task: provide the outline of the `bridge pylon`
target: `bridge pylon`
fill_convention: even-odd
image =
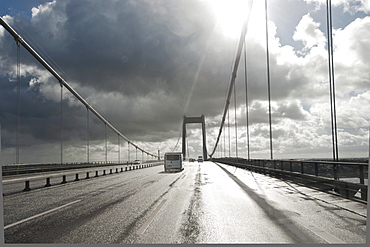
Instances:
[[[182,142],[182,151],[184,159],[186,158],[186,124],[191,123],[201,123],[202,125],[202,131],[203,149],[203,159],[207,159],[208,158],[207,156],[206,139],[205,122],[205,118],[203,114],[199,117],[188,117],[184,115],[183,119],[183,123]]]

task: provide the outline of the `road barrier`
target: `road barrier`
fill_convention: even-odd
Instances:
[[[62,179],[61,183],[59,184],[63,184],[67,183],[67,175],[75,174],[75,180],[73,181],[80,181],[79,176],[79,174],[83,173],[87,173],[85,179],[90,179],[90,172],[94,172],[94,170],[82,171],[84,170],[80,170],[78,171],[72,171],[64,173],[52,174],[43,174],[27,177],[20,178],[6,179],[6,176],[3,176],[3,182],[2,180],[3,185],[24,182],[25,184],[23,191],[29,191],[31,190],[30,183],[32,181],[44,179],[46,179],[46,183],[45,183],[44,187],[50,187],[51,183],[50,182],[51,178],[61,177]],[[125,171],[129,171],[137,169],[140,169],[147,168],[163,164],[163,162],[157,162],[153,163],[149,163],[137,166],[130,165],[125,167]],[[95,170],[95,177],[99,177],[99,171],[102,171],[102,176],[107,175],[106,172],[106,168],[102,167],[95,167],[98,168],[104,168],[101,170]],[[109,168],[110,172],[109,174],[115,174],[119,173],[119,168],[115,168],[117,172],[113,173],[113,168]],[[121,167],[120,172],[124,172],[123,167]]]
[[[118,166],[122,165],[131,166],[136,165],[132,162],[120,162],[122,163],[114,162],[107,162],[92,162],[70,163],[62,163],[64,164],[57,163],[41,164],[37,163],[33,164],[22,164],[2,165],[2,174],[3,176],[23,174],[31,173],[35,173],[55,171],[64,170],[77,169],[97,167],[110,166]],[[147,163],[156,163],[159,161],[147,161]]]
[[[367,183],[368,173],[368,163],[362,163],[337,162],[317,161],[285,160],[249,160],[238,158],[216,158],[211,160],[213,161],[246,169],[259,173],[272,176],[283,179],[288,179],[305,185],[306,186],[329,192],[333,192],[349,199],[357,199],[363,202],[367,202],[368,187]],[[359,182],[350,182],[347,180],[353,180]]]

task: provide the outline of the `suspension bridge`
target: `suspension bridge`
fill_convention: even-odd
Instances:
[[[233,92],[236,101],[235,83],[247,32],[248,18],[244,24],[239,41],[219,130],[214,147],[208,150],[206,139],[206,115],[196,116],[182,116],[182,152],[187,158],[186,124],[201,123],[203,140],[202,154],[207,161],[203,163],[184,161],[185,171],[178,173],[167,173],[163,171],[161,155],[169,150],[159,150],[144,142],[137,143],[128,137],[130,133],[123,133],[116,127],[71,86],[69,82],[18,33],[1,17],[0,23],[9,34],[14,37],[17,50],[17,120],[14,164],[2,165],[3,211],[3,229],[4,243],[173,243],[365,243],[367,229],[368,163],[340,162],[338,156],[332,40],[330,31],[328,54],[330,63],[329,67],[333,156],[332,160],[310,160],[274,159],[270,95],[270,80],[268,75],[270,159],[251,159],[248,145],[247,157],[240,157],[236,140],[235,157],[225,154],[226,144],[222,142],[222,136],[226,131],[226,122]],[[21,140],[19,80],[21,76],[21,46],[34,57],[60,84],[60,131],[54,134],[60,138],[60,152],[59,161],[47,163],[28,163],[20,160]],[[65,88],[86,108],[86,155],[79,160],[71,162],[65,161],[64,152],[63,124],[67,121],[63,107],[63,97]],[[97,161],[90,159],[94,152],[91,147],[91,113],[104,125],[104,160]],[[116,158],[109,161],[108,136],[107,131],[111,131],[117,138]],[[332,30],[331,11],[328,7],[328,29]],[[121,151],[123,144],[127,144],[127,155]],[[269,55],[267,47],[267,62],[269,65]]]

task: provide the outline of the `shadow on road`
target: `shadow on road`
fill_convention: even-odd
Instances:
[[[252,199],[257,203],[266,214],[274,223],[282,229],[297,243],[315,243],[314,239],[307,235],[304,231],[300,230],[301,227],[282,211],[274,207],[271,202],[269,202],[267,198],[264,198],[255,192],[229,171],[217,163],[214,163],[218,166],[237,184],[238,184],[243,191]]]

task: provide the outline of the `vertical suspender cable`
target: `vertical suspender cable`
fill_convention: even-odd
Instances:
[[[229,110],[228,113],[228,144],[229,150],[228,148],[229,153],[228,157],[232,157],[231,156],[230,152],[231,154],[231,142],[230,138],[231,140],[230,135],[230,123],[229,114]]]
[[[331,63],[330,40],[330,31],[329,4],[328,0],[326,0],[327,14],[327,33],[328,39],[327,43],[328,57],[328,69],[329,85],[330,95],[331,119],[331,124],[332,140],[332,144],[333,160],[336,160],[335,149],[335,135],[334,131],[333,114],[333,109],[332,86],[332,82],[331,75],[332,77],[331,70]]]
[[[20,66],[21,68],[20,61],[20,43],[19,39],[16,39],[17,49],[17,101],[16,106],[17,104],[17,121],[16,140],[16,164],[19,164],[19,156],[20,138]]]
[[[247,67],[247,46],[245,41],[244,46],[244,61],[245,79],[246,97],[246,129],[247,151],[247,155],[249,161],[250,159],[250,151],[249,128],[249,111],[248,92],[248,86]]]
[[[87,114],[86,119],[87,117],[86,124],[86,143],[87,159],[87,163],[91,162],[90,161],[89,152],[90,133],[89,122],[89,108],[85,108],[87,109]]]
[[[332,29],[332,15],[331,4],[331,0],[330,1],[330,6],[329,4],[330,10],[330,23],[331,49],[331,55],[332,73],[333,91],[333,110],[335,133],[335,142],[336,158],[337,162],[339,160],[338,141],[337,125],[336,110],[336,105],[335,86],[335,82],[334,67],[333,52],[333,48]]]
[[[333,52],[332,29],[331,0],[326,0],[327,8],[327,25],[328,47],[328,62],[329,70],[328,74],[329,78],[330,96],[331,114],[331,122],[332,134],[333,156],[333,160],[337,161],[338,159],[338,150],[337,131],[336,112],[335,91],[334,68]]]
[[[236,141],[235,139],[236,147],[236,157],[238,157],[238,143],[237,126],[237,107],[236,90],[236,85],[234,82],[234,103],[235,107],[234,111],[235,119],[235,137]]]
[[[271,111],[271,99],[270,80],[270,70],[269,51],[269,44],[268,27],[268,23],[267,4],[267,0],[265,0],[265,10],[266,28],[266,46],[267,64],[267,75],[268,93],[268,102],[269,122],[270,148],[270,158],[273,159],[273,155],[272,138],[272,130]]]
[[[222,156],[223,148],[222,141],[220,144],[220,150],[219,148],[220,152],[220,159]]]
[[[107,125],[105,123],[105,163],[107,163],[107,155],[108,157],[107,153],[108,155],[107,150],[107,127],[106,129]]]
[[[128,155],[127,162],[130,162],[130,146],[129,148],[130,144],[131,143],[127,142],[128,150]]]
[[[121,136],[117,135],[118,141],[118,163],[120,163],[120,149],[121,151],[120,142],[120,137]]]
[[[63,85],[64,84],[60,83],[61,90],[60,91],[60,129],[61,127],[60,134],[60,146],[61,164],[63,164]]]
[[[223,134],[223,143],[224,145],[223,144],[224,148],[224,157],[226,157],[226,131],[224,131]]]

